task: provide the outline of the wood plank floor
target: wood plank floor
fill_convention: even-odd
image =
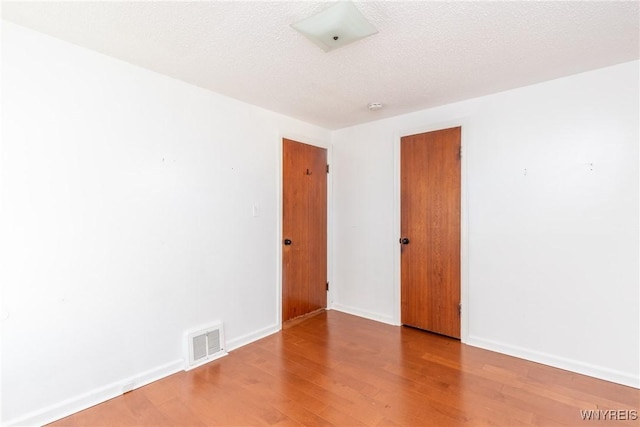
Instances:
[[[306,319],[276,334],[231,352],[228,356],[191,371],[176,374],[56,422],[52,426],[369,426],[591,426],[638,426],[640,421],[630,419],[639,408],[640,390],[619,385],[464,345],[455,340],[409,328],[390,326],[330,310]],[[616,410],[616,420],[603,420],[603,416],[611,417],[611,412],[595,412],[601,420],[584,421],[580,410]]]

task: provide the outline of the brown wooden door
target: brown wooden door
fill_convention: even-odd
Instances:
[[[327,150],[287,139],[283,139],[283,242],[282,319],[285,321],[326,307],[327,255]]]
[[[460,224],[461,176],[460,156],[461,138],[461,127],[402,137],[401,142],[401,323],[460,339]]]

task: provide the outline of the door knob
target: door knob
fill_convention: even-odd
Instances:
[[[409,239],[405,237],[406,238],[400,238],[399,242],[404,245],[409,244],[410,240]]]
[[[292,243],[293,242],[289,239],[284,239],[284,245],[291,245]]]

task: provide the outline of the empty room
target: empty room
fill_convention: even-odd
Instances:
[[[1,58],[0,226],[1,426],[541,426],[638,425],[640,406],[640,7],[639,1],[459,1],[192,1],[2,1]]]

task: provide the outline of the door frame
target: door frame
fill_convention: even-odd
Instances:
[[[312,136],[290,132],[280,132],[276,141],[277,147],[278,164],[277,171],[277,225],[275,246],[276,250],[276,282],[277,286],[276,305],[276,322],[277,330],[282,330],[282,278],[283,266],[282,243],[283,217],[283,139],[287,139],[313,146],[325,149],[327,150],[327,163],[331,165],[332,159],[332,149],[328,136],[326,141]],[[333,245],[332,184],[332,172],[327,175],[327,279],[330,283],[332,279],[333,263]],[[332,286],[330,286],[327,295],[327,309],[330,309],[332,302]]]
[[[418,127],[403,129],[395,133],[394,140],[394,227],[395,232],[394,267],[394,292],[393,299],[394,305],[393,320],[396,325],[401,325],[401,273],[400,269],[401,257],[401,249],[398,243],[401,231],[401,172],[400,167],[401,137],[441,130],[454,127],[461,127],[461,180],[460,257],[460,291],[462,308],[460,329],[461,335],[461,342],[467,342],[469,335],[469,278],[468,207],[467,150],[469,146],[470,120],[466,117],[445,121],[441,121]]]

